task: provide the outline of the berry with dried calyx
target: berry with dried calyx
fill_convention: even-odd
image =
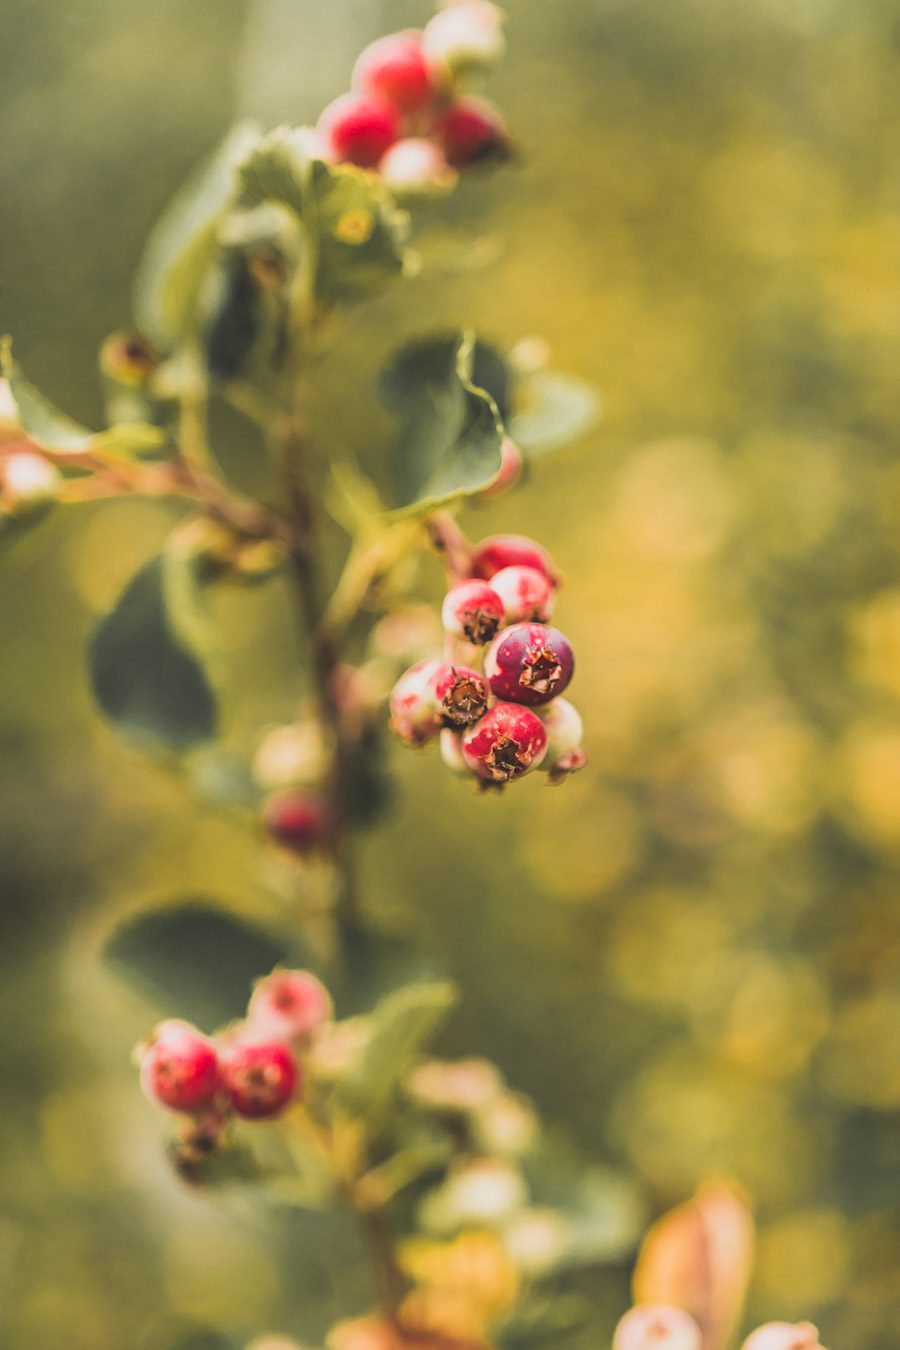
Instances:
[[[306,1040],[332,1017],[333,1006],[330,994],[323,984],[307,970],[277,970],[256,984],[248,1008],[247,1025],[251,1033],[293,1042]]]
[[[329,161],[350,163],[362,168],[375,168],[388,150],[399,139],[400,127],[396,112],[390,107],[357,94],[346,94],[333,101],[321,114],[315,131],[320,154]]]
[[[411,112],[421,109],[431,101],[434,93],[434,84],[431,66],[423,50],[420,33],[413,31],[406,31],[387,36],[373,42],[361,53],[354,67],[351,83],[353,90],[375,102],[382,102],[405,112]]]
[[[507,436],[501,441],[501,465],[492,483],[478,494],[480,500],[490,501],[498,498],[518,482],[524,467],[524,459],[518,446]]]
[[[472,576],[489,580],[500,570],[513,566],[527,566],[543,572],[555,584],[559,584],[555,566],[549,554],[535,541],[520,535],[496,535],[482,540],[472,551],[470,566]]]
[[[263,825],[268,835],[284,848],[300,857],[309,856],[324,845],[329,832],[329,819],[327,810],[321,799],[311,793],[288,789],[272,795],[265,804],[263,810]]]
[[[440,718],[444,726],[459,729],[472,724],[484,714],[487,706],[487,686],[482,675],[466,667],[444,664],[436,675],[435,690]]]
[[[499,596],[486,581],[475,579],[462,582],[448,592],[442,605],[442,621],[446,632],[454,636],[464,637],[471,643],[482,645],[492,640],[504,619],[504,606]]]
[[[173,1111],[194,1112],[210,1106],[221,1086],[219,1061],[214,1045],[191,1024],[177,1020],[167,1020],[158,1025],[149,1039],[137,1048],[142,1088],[150,1099]]]
[[[571,681],[574,669],[574,654],[568,641],[558,629],[539,623],[524,623],[503,629],[496,637],[485,655],[484,672],[495,698],[534,706],[544,704],[561,694]]]
[[[556,596],[556,586],[544,572],[530,566],[516,565],[501,569],[491,579],[490,583],[504,604],[506,625],[526,621],[547,621],[553,612]]]
[[[440,196],[451,189],[457,180],[457,174],[448,164],[442,149],[432,141],[423,137],[406,137],[393,144],[379,164],[379,177],[387,188],[398,197],[427,198]]]
[[[407,744],[415,747],[424,745],[436,736],[441,727],[436,690],[436,681],[445,664],[437,659],[426,659],[416,663],[401,676],[392,690],[389,703],[391,715],[390,724],[392,731]]]
[[[462,739],[462,751],[466,764],[483,780],[501,784],[522,776],[539,765],[547,749],[547,733],[541,720],[531,709],[515,703],[502,702],[496,704],[477,722],[464,733]]]
[[[588,756],[582,747],[583,731],[582,719],[576,708],[565,698],[557,698],[537,710],[548,733],[548,749],[540,769],[547,772],[551,783],[561,782],[570,774],[585,766]]]
[[[234,1110],[239,1116],[250,1119],[261,1119],[277,1115],[301,1089],[301,1073],[295,1057],[286,1045],[277,1040],[249,1041],[238,1039],[224,1047],[221,1053],[221,1068],[222,1084]]]
[[[451,104],[440,119],[436,130],[437,138],[445,153],[448,163],[455,168],[464,168],[491,158],[508,154],[510,147],[508,133],[499,112],[486,100],[462,97]]]
[[[617,1325],[613,1341],[613,1350],[701,1350],[702,1340],[700,1329],[692,1317],[680,1308],[669,1306],[638,1305],[627,1312]]]

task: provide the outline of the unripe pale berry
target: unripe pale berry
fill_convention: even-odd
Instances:
[[[455,636],[465,637],[470,642],[481,645],[491,641],[504,619],[504,606],[496,591],[484,580],[467,580],[453,587],[446,595],[442,608],[442,621],[446,632]]]
[[[568,641],[558,629],[539,623],[513,625],[504,629],[497,635],[485,656],[484,672],[495,698],[534,706],[546,703],[563,692],[570,682],[574,669],[574,654]]]
[[[55,466],[39,454],[26,450],[15,450],[0,462],[0,496],[4,508],[14,514],[23,514],[50,503],[57,495],[62,478]]]
[[[618,1324],[614,1334],[613,1350],[701,1350],[702,1340],[700,1329],[692,1317],[679,1307],[640,1305],[629,1310]]]
[[[399,136],[399,122],[394,109],[357,94],[347,94],[333,101],[322,113],[317,124],[316,133],[321,152],[329,160],[351,163],[361,168],[374,168]]]
[[[209,1106],[220,1087],[220,1068],[217,1053],[212,1043],[188,1022],[169,1019],[157,1026],[150,1039],[138,1048],[141,1082],[144,1091],[149,1098],[174,1111],[193,1112]]]
[[[753,1332],[743,1344],[742,1350],[821,1350],[817,1328],[810,1323],[789,1324],[784,1322],[775,1322],[763,1325]]]
[[[391,729],[405,743],[412,746],[422,746],[437,735],[441,725],[439,715],[436,691],[436,681],[445,663],[435,659],[426,659],[416,663],[400,677],[390,695]]]
[[[259,1042],[236,1040],[221,1051],[221,1073],[223,1086],[229,1097],[234,1110],[239,1116],[250,1119],[259,1119],[273,1116],[280,1112],[301,1087],[301,1074],[296,1058],[281,1041],[269,1040]]]
[[[587,763],[587,756],[582,748],[583,730],[582,719],[576,708],[566,699],[558,698],[538,710],[548,734],[547,754],[540,768],[549,774],[551,781],[558,782]]]
[[[459,777],[470,778],[472,774],[463,754],[462,747],[462,736],[460,732],[452,728],[443,728],[440,733],[439,744],[440,755],[444,765]]]
[[[468,668],[449,664],[442,665],[435,679],[435,691],[440,719],[446,727],[461,728],[472,724],[484,714],[487,704],[487,686],[482,675]]]
[[[523,456],[517,445],[508,436],[501,441],[501,465],[496,476],[489,486],[478,494],[480,500],[493,500],[501,496],[519,480],[524,466]]]
[[[283,847],[299,856],[308,856],[323,845],[329,830],[328,813],[322,801],[311,793],[294,790],[286,790],[275,794],[268,799],[263,808],[263,826],[268,835]]]
[[[483,780],[503,783],[519,777],[540,764],[547,748],[547,733],[540,719],[531,709],[515,703],[498,703],[462,735],[462,749],[465,762]]]
[[[291,1041],[303,1041],[331,1018],[333,1009],[331,997],[324,985],[308,971],[290,970],[277,970],[256,984],[248,1008],[247,1026],[253,1034]]]
[[[418,110],[431,101],[434,86],[431,68],[422,47],[421,35],[412,30],[387,36],[372,43],[361,53],[354,67],[351,83],[354,90],[375,102],[382,102],[406,112]]]
[[[425,27],[422,43],[426,55],[434,64],[446,66],[453,76],[483,70],[497,62],[503,55],[505,48],[502,11],[486,0],[470,0],[469,3],[455,4],[435,15]]]
[[[490,584],[503,602],[506,625],[525,621],[545,621],[549,619],[555,606],[556,588],[544,572],[532,567],[517,565],[501,569],[491,579]]]
[[[436,133],[450,165],[456,168],[464,168],[495,155],[506,153],[509,147],[508,135],[500,114],[492,105],[481,99],[463,98],[452,103],[439,121]]]
[[[529,566],[545,573],[550,580],[558,584],[555,565],[549,554],[535,541],[523,536],[513,535],[498,535],[486,538],[474,547],[471,557],[471,571],[473,576],[489,580],[502,569],[517,565]]]
[[[443,151],[436,143],[423,137],[407,137],[397,141],[387,152],[379,164],[379,174],[382,182],[398,197],[437,197],[452,188],[458,176],[448,164]]]

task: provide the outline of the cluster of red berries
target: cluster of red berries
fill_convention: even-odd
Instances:
[[[302,1058],[316,1033],[332,1018],[332,1001],[326,988],[307,971],[278,970],[257,983],[250,1000],[246,1019],[209,1038],[188,1022],[168,1019],[157,1026],[150,1038],[136,1048],[143,1090],[152,1101],[187,1118],[186,1135],[197,1145],[215,1146],[231,1114],[248,1120],[271,1118],[302,1095],[304,1082]]]
[[[377,171],[389,189],[400,193],[439,190],[452,185],[458,170],[508,150],[508,136],[500,113],[484,99],[460,94],[460,86],[470,76],[486,68],[503,53],[502,14],[488,0],[462,0],[441,10],[422,31],[408,30],[378,40],[364,50],[353,69],[351,92],[336,99],[321,115],[316,129],[318,153],[327,160]]]
[[[508,535],[487,538],[471,550],[467,576],[447,592],[441,612],[448,645],[444,659],[425,659],[412,666],[395,685],[390,700],[392,730],[407,744],[420,747],[439,736],[443,760],[455,771],[487,784],[502,785],[540,767],[556,782],[586,764],[581,717],[571,703],[560,697],[570,683],[575,666],[571,644],[561,631],[550,624],[559,579],[552,560],[539,544],[522,536]],[[472,667],[483,649],[481,671]]]

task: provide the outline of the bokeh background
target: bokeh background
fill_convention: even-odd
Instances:
[[[470,798],[430,757],[391,752],[398,790],[392,814],[361,846],[371,911],[409,925],[465,991],[443,1049],[487,1054],[594,1158],[625,1169],[655,1214],[710,1173],[735,1175],[755,1198],[761,1227],[752,1316],[811,1317],[834,1350],[895,1350],[900,1322],[900,915],[897,866],[900,840],[900,9],[890,0],[509,0],[510,57],[492,86],[523,148],[515,167],[467,184],[445,211],[449,228],[483,232],[491,266],[429,275],[353,314],[341,358],[323,372],[320,394],[331,444],[368,455],[374,372],[387,344],[432,324],[472,323],[503,345],[540,333],[558,365],[603,388],[605,420],[583,443],[544,461],[518,494],[467,516],[473,533],[513,528],[543,538],[568,576],[559,614],[581,662],[575,692],[588,726],[592,768],[556,792],[531,781],[495,800]],[[117,503],[45,526],[0,562],[0,874],[0,1083],[0,1340],[12,1350],[153,1348],[163,1311],[248,1334],[271,1326],[315,1339],[326,1315],[309,1290],[340,1304],[340,1268],[318,1249],[282,1257],[270,1224],[179,1189],[161,1160],[159,1120],[137,1093],[128,1050],[159,1012],[99,963],[99,938],[120,910],[178,893],[216,895],[249,912],[266,901],[260,841],[199,805],[180,780],[121,745],[92,712],[81,655],[92,624],[165,535],[174,515],[161,505]],[[354,52],[377,33],[426,19],[426,3],[364,1],[4,0],[7,59],[2,82],[0,316],[32,378],[74,415],[97,424],[96,346],[129,318],[130,279],[146,232],[174,189],[238,114],[304,121],[344,88]],[[293,713],[299,689],[284,597],[277,588],[220,598],[233,740]],[[605,1330],[626,1305],[626,1261],[587,1280]],[[425,597],[439,596],[438,569],[422,574]]]

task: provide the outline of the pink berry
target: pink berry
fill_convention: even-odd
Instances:
[[[689,1314],[677,1307],[640,1305],[629,1310],[620,1321],[614,1333],[613,1350],[701,1350],[702,1342],[701,1332],[697,1324]]]
[[[445,152],[449,164],[454,167],[466,167],[496,154],[504,153],[509,147],[508,135],[500,114],[487,101],[471,98],[461,98],[452,103],[438,123],[437,136]]]
[[[558,698],[538,710],[548,736],[547,754],[541,766],[542,770],[547,772],[552,783],[560,782],[567,776],[581,768],[587,763],[587,755],[582,748],[583,728],[582,719],[576,708],[564,698]]]
[[[188,1022],[168,1020],[158,1026],[149,1040],[139,1049],[141,1082],[144,1091],[149,1098],[174,1111],[194,1112],[210,1105],[220,1086],[220,1069],[216,1050],[212,1043]]]
[[[546,703],[563,692],[570,682],[574,669],[574,654],[568,641],[558,629],[539,623],[524,623],[505,628],[497,636],[485,655],[484,672],[495,698],[536,706]]]
[[[462,735],[462,755],[471,769],[482,779],[502,783],[520,777],[531,769],[536,768],[546,752],[547,733],[539,717],[530,709],[514,703],[498,703]]]
[[[250,1031],[268,1037],[290,1041],[305,1041],[322,1025],[331,1019],[333,1008],[331,997],[322,983],[309,972],[296,970],[277,970],[256,984],[249,1003],[247,1023]]]
[[[504,618],[504,606],[499,596],[486,581],[476,579],[462,582],[451,589],[446,596],[442,608],[442,620],[446,632],[455,636],[465,637],[470,642],[481,645],[492,640]]]
[[[490,583],[503,602],[506,625],[526,621],[546,621],[551,615],[555,604],[556,590],[554,584],[544,572],[529,566],[516,565],[502,569],[493,576]]]
[[[556,569],[551,557],[538,543],[524,536],[512,535],[500,535],[487,538],[474,547],[471,557],[471,572],[474,577],[490,580],[499,571],[511,566],[521,565],[531,567],[543,572],[554,584],[558,584]]]
[[[420,35],[412,30],[384,37],[370,44],[360,55],[354,68],[351,82],[353,89],[372,101],[385,103],[407,112],[419,109],[430,102],[434,91],[431,67],[423,52]]]
[[[333,101],[321,114],[316,130],[322,153],[326,158],[339,162],[347,162],[362,168],[374,168],[399,136],[399,121],[393,109],[356,94],[347,94]]]
[[[300,1069],[292,1052],[280,1041],[251,1041],[237,1040],[223,1048],[221,1055],[221,1072],[223,1085],[237,1114],[249,1120],[274,1116],[295,1096],[301,1085]]]
[[[484,70],[495,63],[503,54],[505,46],[502,28],[504,16],[499,8],[486,0],[470,0],[439,11],[427,24],[423,36],[423,46],[429,58],[437,65],[446,67],[452,75]]]
[[[463,777],[471,777],[472,772],[465,759],[462,749],[462,733],[452,728],[443,728],[440,734],[439,746],[441,759],[447,768],[457,775]]]
[[[767,1323],[756,1329],[743,1344],[742,1350],[821,1350],[817,1328],[810,1323],[789,1324],[784,1322]]]
[[[506,436],[501,443],[501,465],[496,476],[490,485],[478,494],[480,500],[493,500],[501,496],[518,481],[523,471],[524,463],[522,453],[514,442]]]
[[[449,167],[442,149],[432,141],[423,137],[406,137],[393,144],[379,164],[379,175],[385,186],[398,196],[430,197],[440,195],[453,187],[458,175]]]
[[[487,688],[484,678],[477,672],[465,667],[449,664],[443,664],[435,680],[435,690],[441,722],[445,727],[462,728],[476,721],[484,714],[487,704]]]
[[[326,808],[319,798],[310,793],[294,790],[285,790],[270,797],[265,804],[263,811],[263,825],[269,836],[282,846],[298,856],[308,856],[322,846],[328,834],[329,826]]]
[[[436,736],[441,726],[436,689],[436,681],[445,664],[435,659],[425,659],[414,664],[400,677],[390,695],[391,729],[405,743],[415,747],[423,745]]]

